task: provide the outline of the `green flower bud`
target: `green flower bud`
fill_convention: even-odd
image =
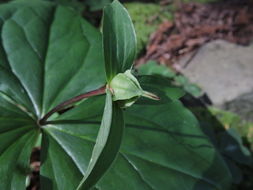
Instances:
[[[141,87],[137,79],[132,75],[131,70],[128,70],[124,72],[126,73],[120,73],[115,76],[111,81],[109,85],[109,88],[113,95],[113,101],[118,101],[121,105],[121,107],[128,107],[135,103],[139,97],[144,96],[151,99],[158,100],[160,99],[156,95],[149,92],[144,91]]]

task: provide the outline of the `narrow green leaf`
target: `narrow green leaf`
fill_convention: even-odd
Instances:
[[[114,2],[109,5],[105,7],[104,11],[103,20],[103,44],[105,64],[107,79],[109,82],[117,73],[121,73],[125,71],[130,68],[133,63],[136,53],[136,36],[134,28],[130,17],[127,11],[119,2],[120,1],[115,0]]]
[[[119,150],[122,138],[124,126],[123,114],[122,111],[115,102],[112,101],[112,97],[111,92],[107,91],[105,108],[103,116],[102,121],[95,145],[92,154],[91,159],[83,179],[77,189],[80,190],[86,190],[94,186],[97,182],[104,174],[108,169],[116,157]]]

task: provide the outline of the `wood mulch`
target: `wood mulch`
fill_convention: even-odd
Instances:
[[[27,188],[27,190],[39,190],[40,184],[39,175],[40,177],[39,171],[40,173],[40,152],[41,148],[39,147],[35,147],[32,152],[31,156],[30,163],[32,169],[31,173],[29,177],[30,177],[30,184]]]
[[[182,4],[179,10],[175,14],[174,22],[166,21],[161,24],[156,32],[151,35],[150,40],[146,48],[146,53],[136,62],[137,66],[144,63],[149,60],[155,60],[162,64],[165,64],[170,66],[176,70],[180,70],[182,66],[178,64],[177,60],[183,56],[189,54],[194,55],[198,48],[207,42],[217,39],[223,39],[233,43],[244,45],[248,45],[253,39],[253,1],[249,0],[231,1],[228,1],[209,4],[189,3]]]

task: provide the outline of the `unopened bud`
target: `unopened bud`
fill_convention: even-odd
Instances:
[[[137,79],[132,75],[131,70],[128,70],[124,72],[126,73],[120,73],[115,76],[111,81],[109,85],[109,89],[110,89],[113,95],[113,101],[119,101],[122,107],[128,107],[135,103],[139,97],[143,96],[154,100],[159,100],[159,97],[152,93],[143,90],[140,85]]]

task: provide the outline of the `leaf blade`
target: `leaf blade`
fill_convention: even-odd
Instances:
[[[104,8],[103,23],[103,44],[105,64],[107,79],[108,83],[117,73],[122,73],[131,68],[136,55],[136,36],[134,28],[130,17],[128,13],[124,7],[116,0]]]
[[[47,36],[47,28],[45,27],[51,19],[42,20],[49,17],[47,16],[50,15],[53,7],[43,3],[33,4],[33,8],[23,2],[14,3],[3,5],[2,9],[6,6],[12,14],[4,20],[2,28],[3,49],[7,57],[9,65],[13,73],[19,81],[25,91],[28,95],[32,103],[37,115],[41,115],[42,103],[42,96],[41,91],[43,87],[43,70],[44,64],[42,59],[44,51],[42,44],[45,44],[43,38],[40,38],[40,36]],[[33,69],[33,74],[27,74],[27,68]],[[5,15],[5,11],[1,11],[2,15]],[[20,6],[19,9],[15,10],[16,6]],[[36,8],[38,12],[34,11]]]
[[[45,62],[45,78],[43,100],[43,113],[45,113],[62,102],[75,96],[101,87],[105,82],[104,67],[103,67],[101,34],[88,23],[81,18],[81,16],[74,11],[62,6],[58,6],[55,11],[53,20],[51,25],[47,56]],[[98,77],[94,77],[95,74]],[[98,75],[97,73],[102,73]]]
[[[120,146],[124,128],[124,123],[122,110],[118,106],[115,102],[112,101],[112,96],[109,90],[107,90],[105,107],[103,116],[102,121],[95,145],[92,154],[91,159],[83,179],[77,189],[82,190],[88,189],[94,186],[99,179],[101,178],[111,165],[118,153]]]
[[[41,128],[44,136],[44,146],[46,135],[51,147],[46,146],[42,147],[44,152],[47,147],[50,152],[48,157],[44,156],[41,161],[44,163],[51,159],[57,160],[55,156],[51,156],[54,148],[60,152],[70,164],[70,174],[75,174],[76,179],[70,182],[66,188],[71,189],[76,183],[76,187],[81,180],[82,174],[76,166],[76,162],[72,163],[71,158],[68,157],[67,150],[56,144],[67,140],[63,138],[57,141],[51,137],[56,136],[53,132],[45,134],[46,126],[39,126],[37,122],[50,108],[50,106],[55,106],[63,101],[81,93],[89,91],[101,86],[105,83],[105,75],[101,74],[95,78],[93,76],[98,73],[104,73],[102,54],[102,45],[101,36],[98,30],[93,27],[72,10],[67,7],[59,6],[53,3],[42,1],[17,1],[0,5],[0,27],[3,41],[0,47],[0,134],[6,134],[1,141],[0,150],[4,149],[7,145],[23,134],[31,133],[35,130]],[[75,50],[75,44],[81,41],[85,41],[88,48],[84,49],[85,57],[80,56],[80,52],[77,59],[75,56],[62,63],[57,65],[52,58],[57,53],[59,57],[68,53],[59,50],[65,49],[59,47],[68,43],[70,49]],[[71,41],[65,39],[60,43],[56,43],[57,39],[53,42],[49,40],[51,35],[57,38],[59,28],[63,32],[69,29],[78,39],[75,38]],[[56,91],[60,95],[56,97],[53,91],[59,87],[66,78],[68,79],[69,73],[75,79],[71,81],[62,92]],[[74,72],[69,68],[67,75],[61,77],[62,67],[73,67],[73,65],[82,67],[79,72]],[[52,170],[46,168],[50,174],[48,178],[42,178],[50,183],[56,181],[60,183],[55,177]],[[70,20],[75,21],[74,27],[67,28],[64,22]],[[13,181],[6,179],[6,184],[13,183],[13,186],[21,181],[15,182],[17,178]],[[23,174],[23,180],[22,185],[15,189],[23,188],[27,173]],[[6,96],[10,101],[3,103],[2,99],[2,95]],[[55,79],[48,82],[50,75],[58,76]],[[85,154],[93,147],[89,144],[89,148],[85,149]],[[49,73],[44,68],[49,67],[53,72]],[[45,174],[45,163],[41,168]],[[73,140],[77,144],[84,142]],[[0,189],[9,189],[9,187],[4,187]],[[57,26],[53,27],[55,24],[57,20]],[[65,177],[71,179],[70,175]],[[29,144],[29,146],[34,146],[34,144]],[[51,65],[47,63],[51,61]]]
[[[179,102],[175,100],[161,105],[135,105],[127,110],[124,115],[125,119],[126,127],[120,153],[110,169],[108,171],[96,185],[97,189],[106,190],[114,190],[121,189],[125,190],[137,188],[141,190],[152,189],[158,190],[177,189],[183,189],[186,187],[198,187],[202,186],[206,189],[213,189],[214,185],[218,189],[227,190],[230,183],[230,175],[224,160],[201,130],[195,117]],[[101,118],[97,113],[101,111],[104,101],[102,97],[95,97],[81,104],[76,108],[60,116],[57,120],[61,124],[61,128],[67,129],[69,131],[74,128],[78,129],[75,133],[91,140],[95,141]],[[88,104],[92,104],[93,109],[100,111],[90,115],[82,114],[92,111]],[[74,122],[80,122],[73,127]],[[114,179],[117,175],[117,180]]]

